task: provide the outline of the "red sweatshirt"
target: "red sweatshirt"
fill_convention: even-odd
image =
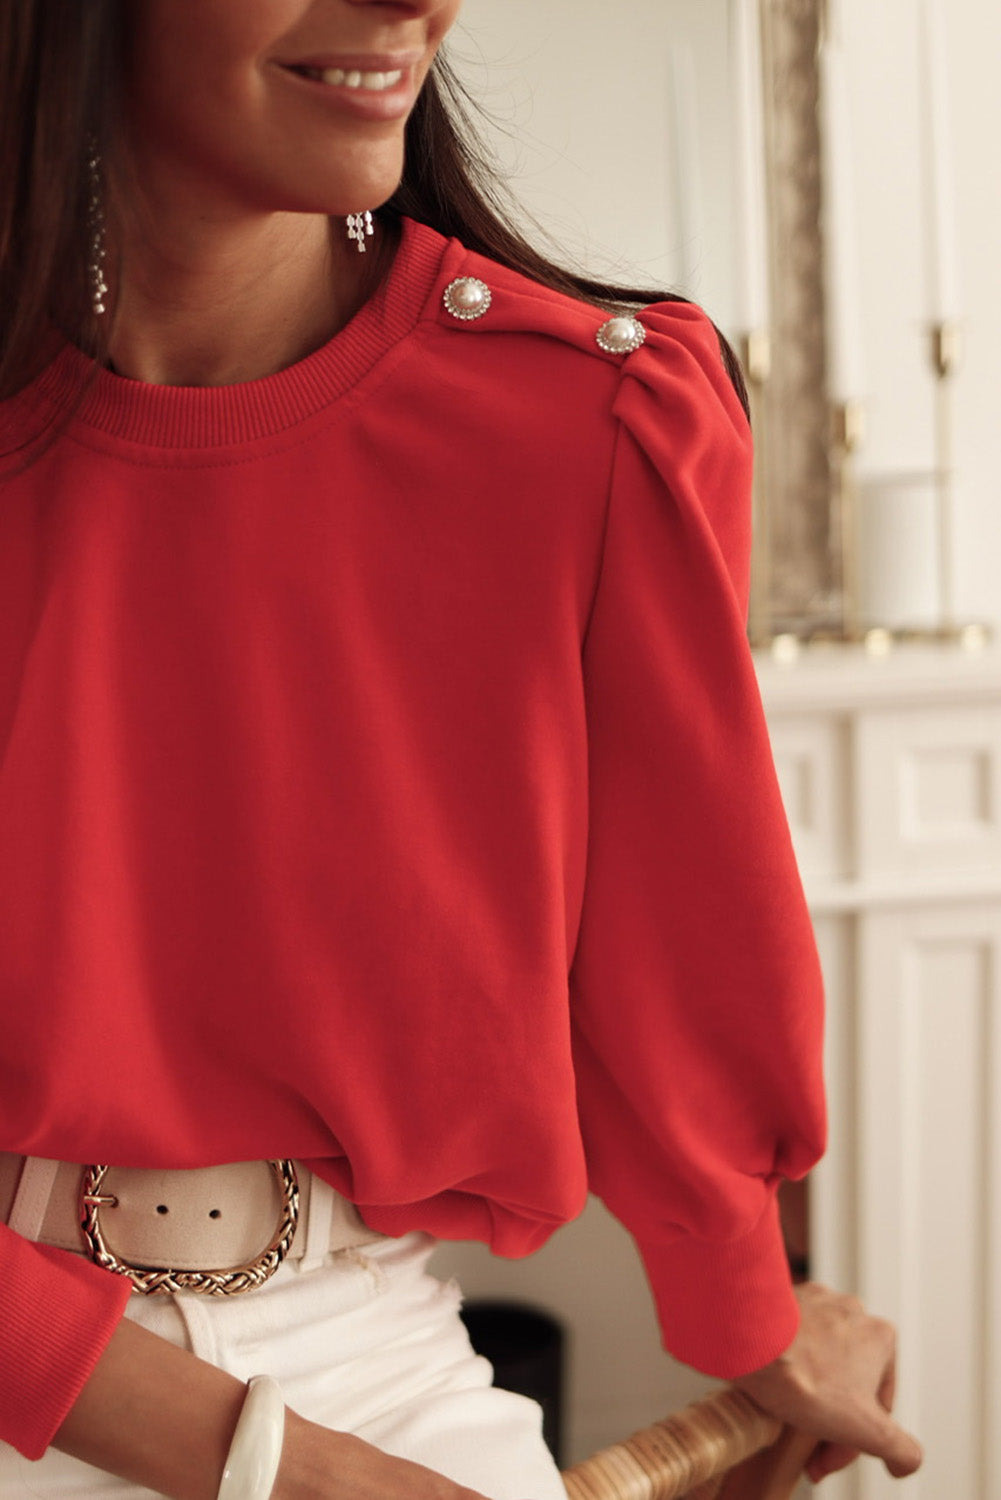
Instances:
[[[221,388],[154,387],[102,372],[45,456],[3,486],[0,508],[0,1149],[76,1161],[176,1167],[285,1156],[302,1159],[354,1201],[374,1229],[483,1240],[507,1256],[526,1255],[581,1209],[589,1185],[635,1235],[655,1291],[667,1347],[686,1363],[726,1377],[763,1365],[788,1345],[797,1323],[773,1200],[778,1177],[805,1173],[823,1145],[819,974],[744,634],[750,457],[748,431],[707,319],[689,305],[648,308],[646,345],[629,355],[607,354],[595,340],[605,317],[410,223],[384,288],[327,347],[270,379]],[[125,1285],[80,1257],[32,1246],[0,1226],[0,1436],[31,1456],[43,1451],[122,1315]],[[69,348],[9,410],[17,433],[75,400],[85,363]],[[459,321],[442,304],[445,287],[468,274],[489,284],[493,303],[479,320]]]

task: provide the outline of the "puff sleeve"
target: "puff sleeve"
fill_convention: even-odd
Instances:
[[[720,358],[715,329],[697,308],[669,303],[646,310],[647,344],[625,360],[615,410],[619,428],[602,564],[583,654],[589,742],[589,833],[585,901],[570,982],[575,1066],[590,1185],[635,1237],[651,1283],[668,1351],[710,1375],[731,1378],[766,1364],[790,1344],[799,1322],[778,1221],[776,1193],[780,1178],[803,1176],[822,1151],[825,1125],[821,1063],[822,1004],[818,960],[777,783],[744,624],[748,572],[751,451],[747,422]]]

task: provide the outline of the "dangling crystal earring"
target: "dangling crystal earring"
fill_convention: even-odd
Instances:
[[[89,192],[87,221],[90,240],[90,253],[87,269],[91,293],[92,308],[95,315],[103,315],[107,309],[104,298],[109,289],[104,278],[104,263],[106,255],[105,232],[105,219],[102,198],[101,160],[95,141],[92,137],[88,144],[87,158],[88,188]]]
[[[356,242],[357,250],[361,253],[365,253],[366,249],[365,238],[373,236],[374,232],[373,216],[370,210],[363,213],[347,215],[347,235],[349,240]]]

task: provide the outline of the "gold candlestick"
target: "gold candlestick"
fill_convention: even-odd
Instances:
[[[765,393],[771,370],[771,343],[768,329],[757,329],[744,335],[740,342],[743,365],[747,381],[755,448],[752,496],[752,540],[748,632],[752,646],[766,646],[772,641],[771,584],[771,534],[769,492],[768,446]]]
[[[954,562],[955,490],[954,411],[954,379],[960,360],[960,329],[955,321],[942,321],[931,325],[931,356],[935,382],[935,463],[937,494],[937,524],[939,559],[940,621],[943,632],[948,636],[956,630]]]
[[[855,456],[863,441],[865,429],[865,410],[860,400],[848,400],[832,406],[831,460],[832,470],[832,498],[834,506],[834,529],[840,572],[841,602],[840,634],[843,640],[851,642],[862,639],[860,615],[859,571],[858,498]]]

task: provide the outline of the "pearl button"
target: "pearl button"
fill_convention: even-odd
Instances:
[[[597,331],[596,338],[599,348],[611,354],[622,355],[634,352],[646,341],[646,328],[633,316],[620,315],[609,320]]]
[[[471,321],[482,317],[489,309],[492,299],[490,288],[482,281],[473,277],[464,277],[455,280],[446,288],[443,299],[445,308],[450,315],[462,321]]]

